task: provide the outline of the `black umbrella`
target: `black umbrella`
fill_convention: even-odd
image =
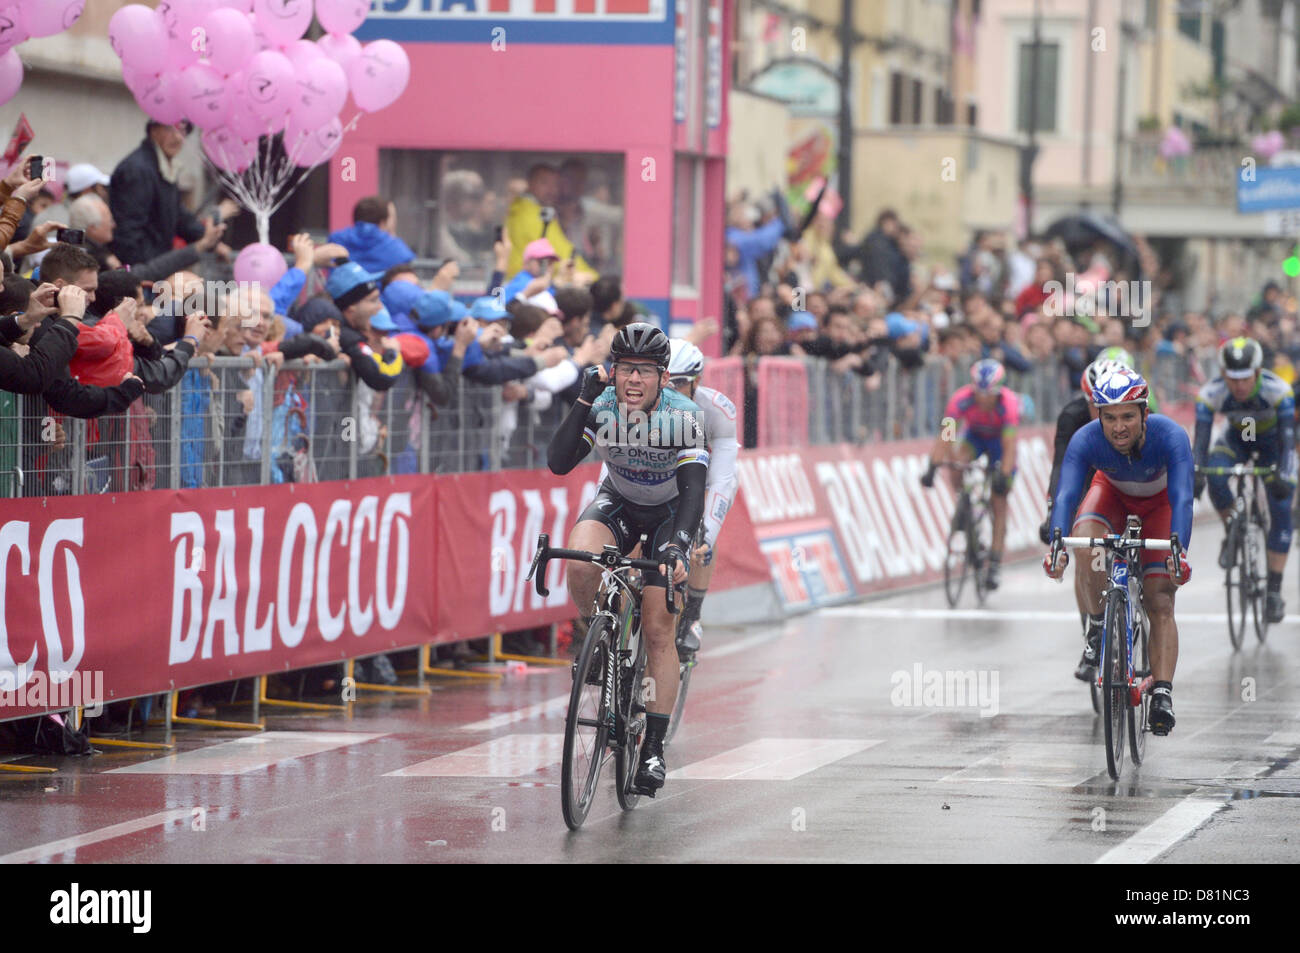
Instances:
[[[1089,213],[1082,213],[1062,217],[1053,223],[1045,233],[1048,238],[1061,238],[1071,256],[1076,258],[1100,240],[1115,246],[1119,254],[1119,260],[1116,264],[1117,269],[1123,270],[1139,281],[1143,277],[1138,250],[1131,236],[1113,219]]]

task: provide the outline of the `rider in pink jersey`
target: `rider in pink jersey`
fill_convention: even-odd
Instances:
[[[951,459],[966,463],[982,455],[987,456],[991,473],[993,532],[987,578],[988,589],[997,589],[1005,536],[1007,499],[1016,470],[1016,430],[1019,424],[1020,404],[1018,396],[1003,384],[1005,372],[1001,364],[991,358],[976,362],[971,371],[972,383],[959,388],[948,401],[940,433],[930,454],[930,467],[920,481],[927,487],[932,486],[937,465]],[[954,470],[950,475],[954,493],[960,493],[961,474]],[[958,423],[962,425],[960,432],[955,431]]]

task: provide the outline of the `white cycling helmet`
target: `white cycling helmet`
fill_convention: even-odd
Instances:
[[[698,377],[702,372],[704,360],[704,356],[697,346],[683,339],[673,339],[670,343],[670,355],[668,368],[669,378],[691,378]]]

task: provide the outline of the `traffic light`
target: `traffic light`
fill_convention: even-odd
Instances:
[[[1300,246],[1296,246],[1289,257],[1284,260],[1283,265],[1284,274],[1289,277],[1294,278],[1300,275],[1300,258],[1297,254],[1300,250]]]

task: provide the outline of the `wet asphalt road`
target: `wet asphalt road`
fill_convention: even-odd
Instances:
[[[1215,526],[1200,525],[1195,539],[1195,579],[1178,597],[1181,649],[1174,696],[1178,725],[1168,738],[1148,738],[1146,761],[1113,783],[1106,773],[1101,721],[1072,672],[1081,644],[1070,586],[1047,582],[1036,563],[1006,567],[1002,588],[978,611],[969,592],[953,614],[937,586],[817,613],[768,628],[709,629],[682,727],[666,756],[673,775],[659,797],[625,814],[616,805],[610,764],[584,829],[568,833],[559,810],[559,765],[568,669],[535,669],[497,684],[438,682],[426,699],[365,698],[350,715],[270,716],[266,735],[183,730],[173,754],[115,751],[87,759],[23,759],[60,766],[57,777],[0,777],[0,862],[695,862],[1294,862],[1300,859],[1300,614],[1271,629],[1264,647],[1251,634],[1235,656],[1226,632]],[[908,685],[919,670],[975,672],[975,699],[928,698]],[[1283,591],[1293,612],[1300,607],[1296,567],[1290,566]]]

